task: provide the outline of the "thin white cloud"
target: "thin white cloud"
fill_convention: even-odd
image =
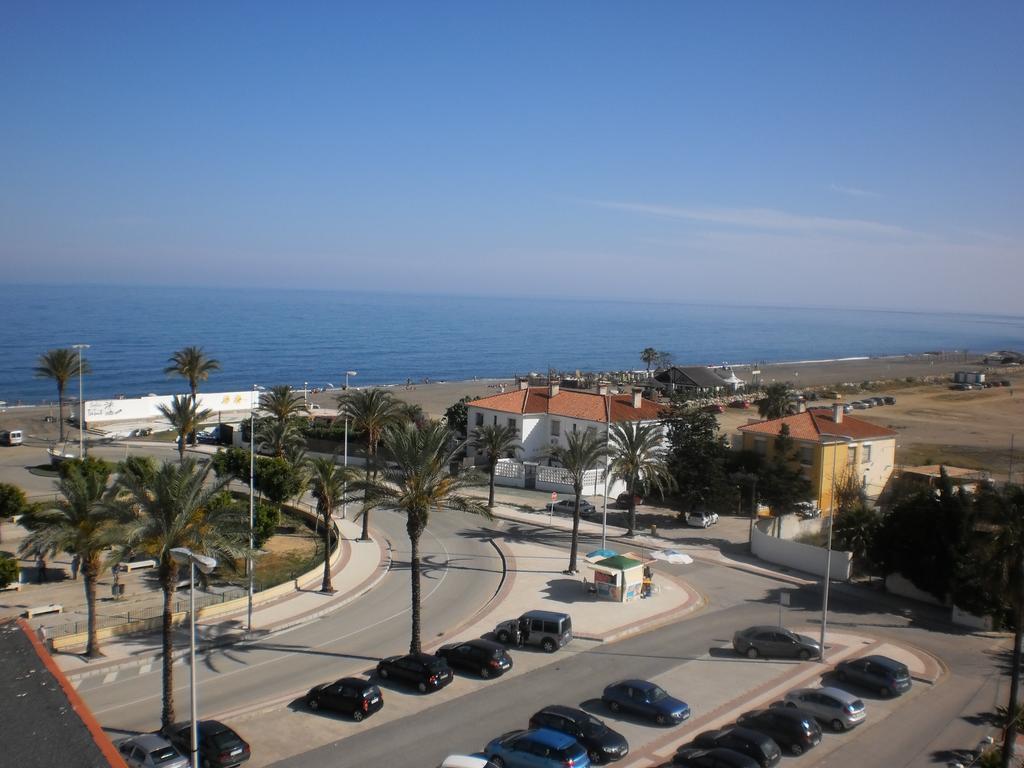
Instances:
[[[824,232],[866,235],[908,237],[921,235],[903,227],[869,220],[800,215],[768,208],[731,208],[701,209],[631,202],[595,201],[594,205],[605,208],[665,218],[697,221],[747,229],[794,232]]]
[[[876,198],[881,196],[877,192],[855,187],[833,183],[828,186],[831,191],[851,196],[866,198]]]

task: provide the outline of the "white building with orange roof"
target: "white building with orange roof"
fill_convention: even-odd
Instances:
[[[886,487],[895,467],[896,431],[844,414],[842,406],[837,405],[830,409],[814,409],[777,419],[750,423],[739,428],[742,438],[742,447],[770,459],[773,455],[775,439],[785,424],[797,449],[799,463],[805,476],[811,483],[815,500],[825,516],[832,513],[834,481],[841,481],[847,473],[862,482],[869,500],[876,500]]]
[[[498,484],[568,493],[572,491],[564,470],[550,465],[547,453],[553,446],[567,446],[568,435],[589,430],[604,437],[610,423],[633,421],[645,423],[658,423],[662,416],[662,406],[643,398],[640,389],[629,393],[612,394],[603,384],[597,392],[562,389],[556,384],[540,387],[531,387],[523,381],[518,389],[476,400],[467,404],[469,432],[484,425],[507,425],[517,430],[522,448],[517,457],[500,462],[496,479]],[[584,495],[598,495],[604,492],[604,468],[600,466],[586,476]],[[609,495],[615,495],[625,488],[609,486]],[[482,459],[470,450],[469,456],[475,463]]]

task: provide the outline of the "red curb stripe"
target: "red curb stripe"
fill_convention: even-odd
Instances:
[[[17,618],[16,623],[29,640],[38,657],[57,681],[75,712],[91,734],[96,745],[113,768],[129,768],[122,757],[87,706],[32,630],[23,619]]]

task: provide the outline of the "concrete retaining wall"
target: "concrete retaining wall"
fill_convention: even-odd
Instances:
[[[781,565],[818,576],[824,576],[828,551],[822,548],[800,543],[771,535],[771,531],[775,520],[758,520],[752,529],[751,548],[754,555],[768,562]],[[850,552],[832,551],[830,574],[831,579],[844,581],[850,579],[852,555]]]

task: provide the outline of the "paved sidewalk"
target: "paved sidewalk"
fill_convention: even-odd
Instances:
[[[390,564],[390,544],[377,535],[369,542],[360,542],[361,525],[349,520],[336,520],[340,531],[342,552],[332,571],[332,580],[336,593],[329,595],[317,591],[320,579],[318,575],[311,577],[304,587],[266,604],[253,606],[253,633],[246,632],[247,606],[242,607],[229,613],[197,622],[197,638],[199,647],[203,649],[265,637],[270,633],[301,624],[341,607],[364,595],[386,574]],[[161,650],[161,636],[158,631],[108,639],[102,644],[104,658],[90,661],[79,655],[68,653],[54,654],[58,664],[72,681],[99,674],[105,675],[128,665],[143,665],[157,663]],[[188,652],[188,625],[184,624],[176,629],[174,644],[177,657]]]

